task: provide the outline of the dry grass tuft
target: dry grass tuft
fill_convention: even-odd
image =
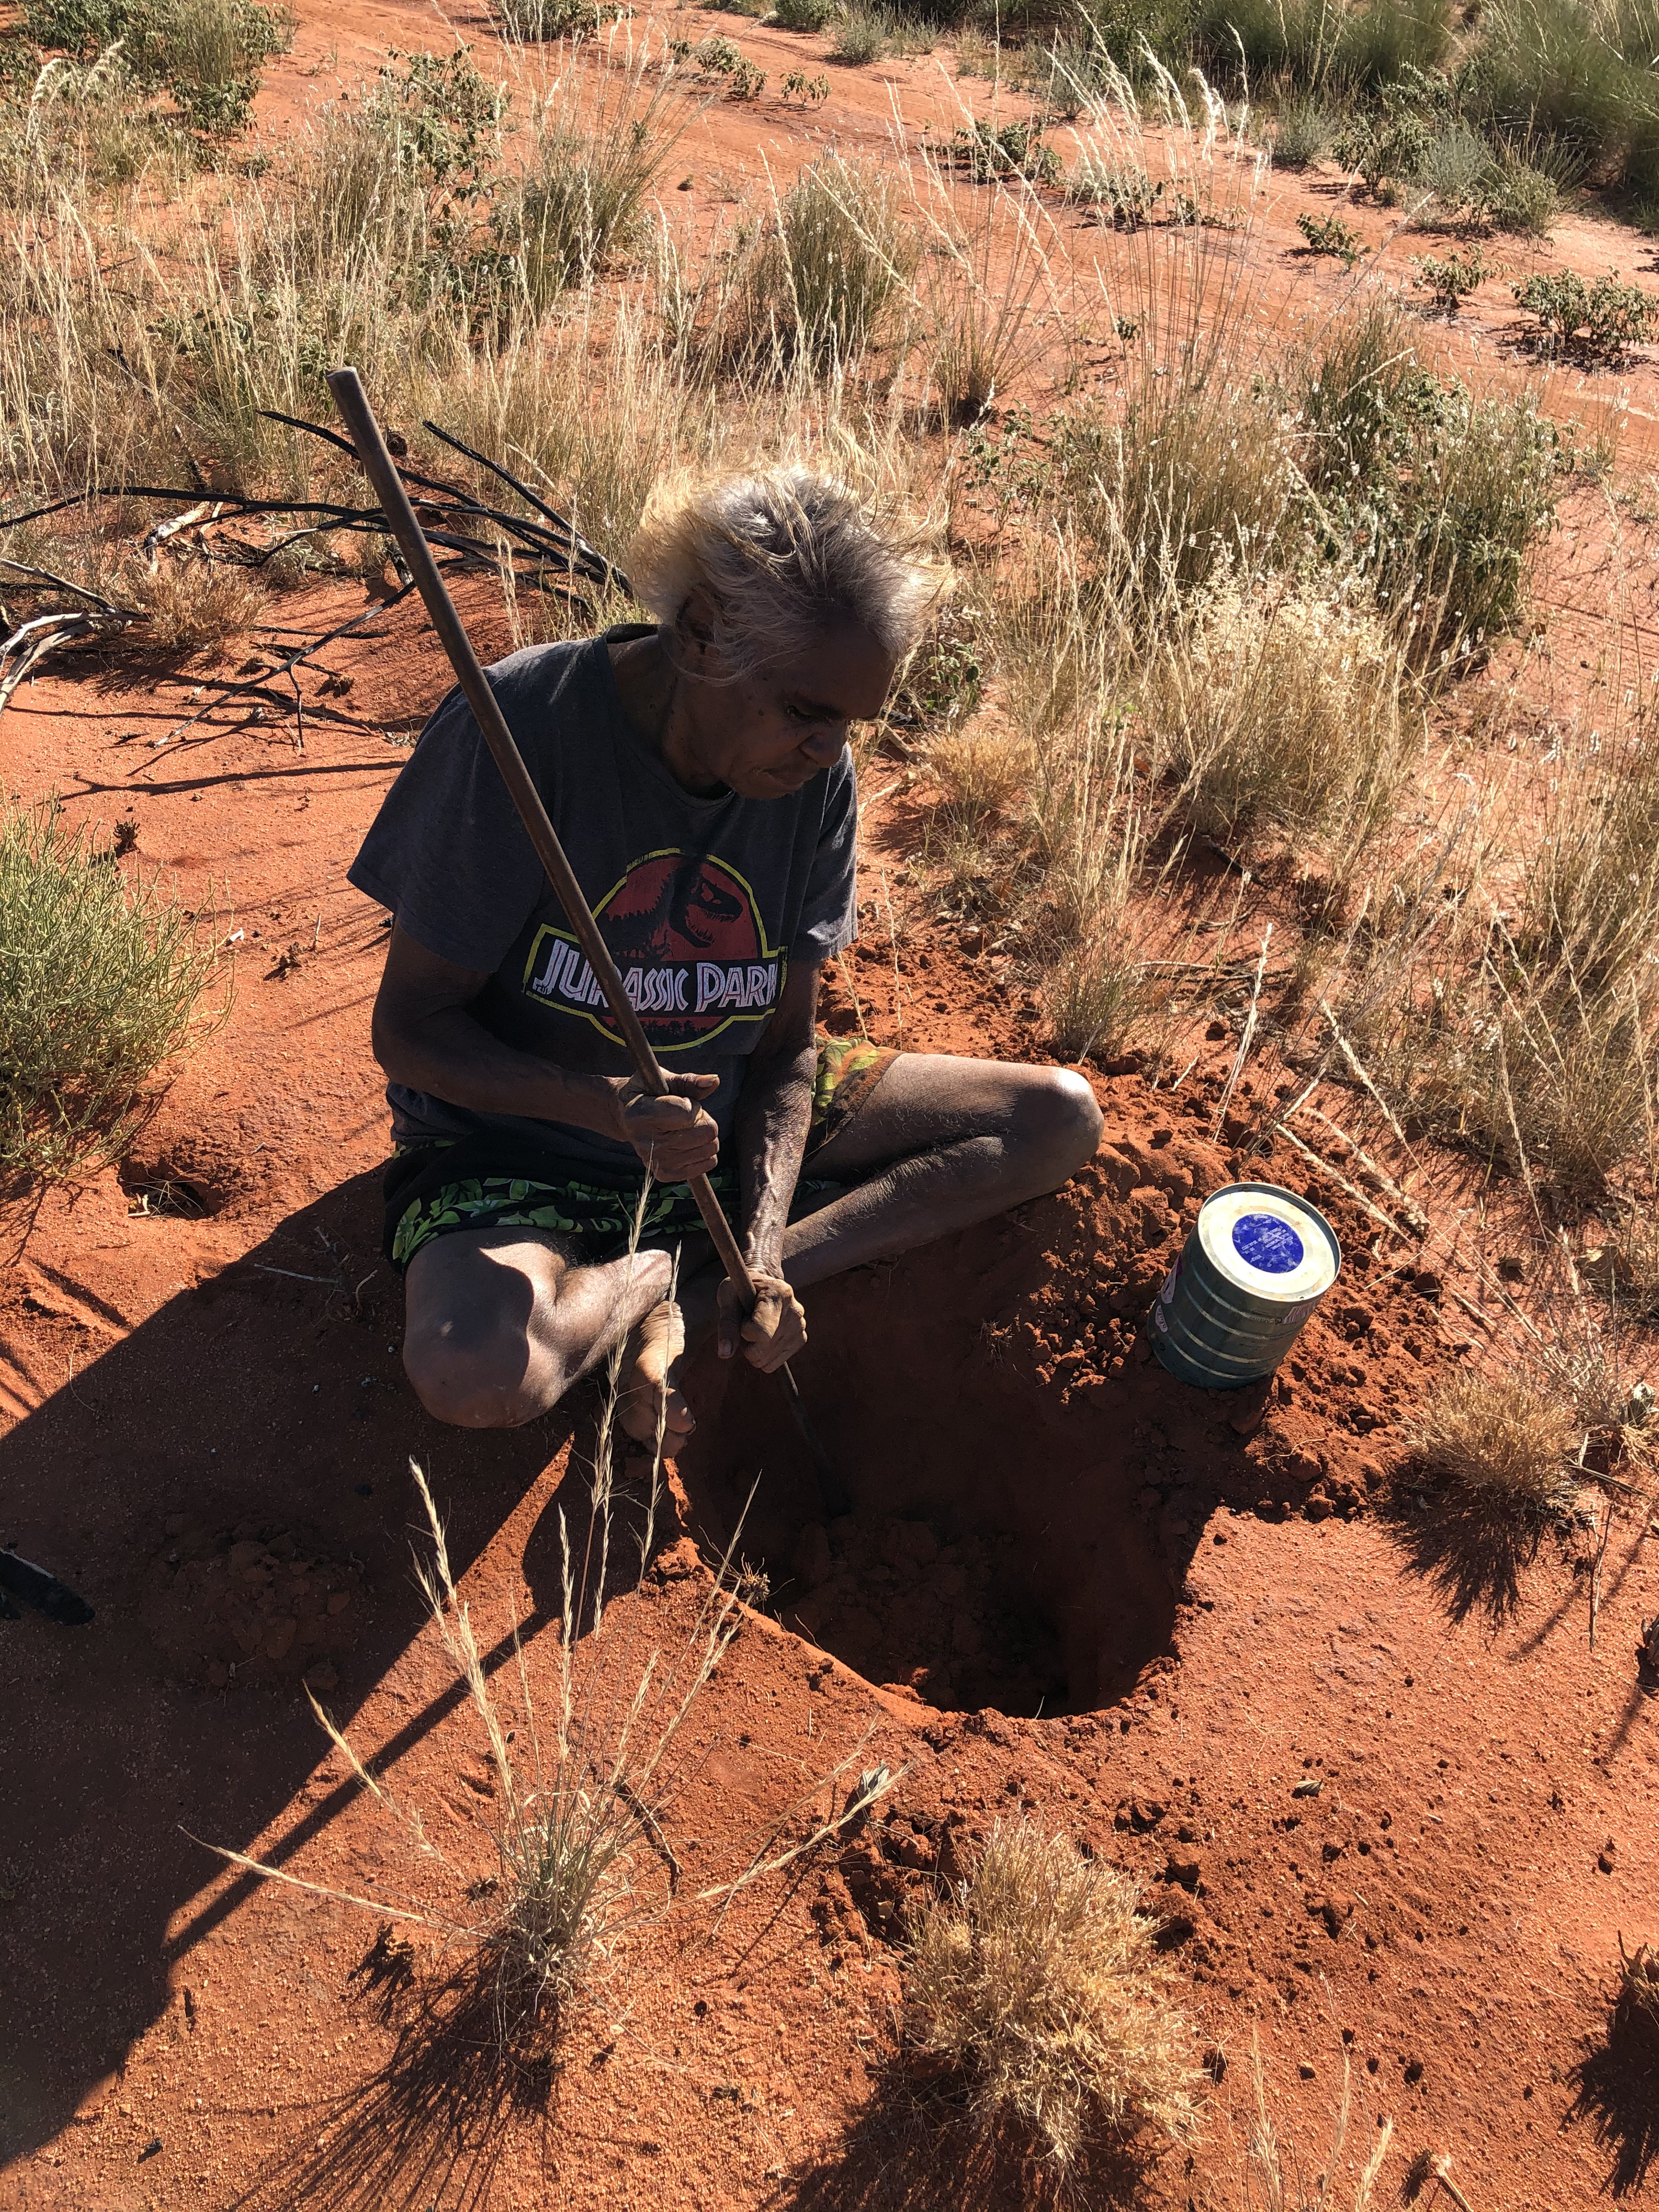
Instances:
[[[1251,588],[1231,579],[1196,600],[1188,617],[1154,650],[1142,684],[1143,723],[1182,786],[1183,810],[1199,832],[1229,844],[1268,835],[1295,842],[1338,830],[1347,866],[1392,817],[1409,762],[1401,651],[1371,611],[1328,586],[1302,584],[1282,589]]]
[[[222,1856],[256,1874],[427,1929],[465,1957],[451,1990],[465,1988],[466,2017],[489,2021],[493,2063],[507,2069],[544,2069],[571,1998],[635,1928],[668,1911],[678,1892],[680,1868],[665,1830],[670,1753],[740,1624],[737,1577],[727,1557],[677,1649],[645,1649],[617,1636],[613,1608],[606,1603],[617,1510],[609,1474],[618,1362],[615,1357],[594,1455],[593,1524],[579,1559],[560,1512],[564,1611],[553,1635],[553,1681],[537,1698],[514,1623],[510,1690],[492,1678],[450,1568],[443,1526],[419,1465],[410,1462],[432,1541],[431,1561],[416,1568],[434,1630],[481,1730],[491,1778],[491,1869],[453,1861],[428,1832],[417,1809],[399,1802],[312,1699],[319,1721],[355,1776],[403,1835],[441,1897],[399,1906],[333,1888],[216,1845]],[[637,1534],[636,1588],[653,1547],[660,1487],[659,1449]]]
[[[1455,1371],[1437,1383],[1409,1431],[1413,1465],[1421,1474],[1452,1486],[1472,1507],[1495,1519],[1534,1525],[1559,1506],[1572,1487],[1566,1469],[1578,1437],[1573,1407],[1524,1373],[1512,1370],[1489,1374],[1475,1370]]]
[[[1268,2112],[1258,2040],[1253,2037],[1252,2057],[1256,2113],[1248,2151],[1248,2203],[1255,2205],[1256,2184],[1260,2185],[1266,2212],[1334,2212],[1340,2202],[1338,2178],[1347,2140],[1352,2106],[1352,2069],[1347,2051],[1344,2048],[1342,2089],[1329,2145],[1314,2182],[1305,2185],[1298,2174],[1285,2174],[1286,2154],[1279,2144]],[[1352,2212],[1370,2212],[1375,2189],[1391,2144],[1395,2126],[1390,2119],[1380,2128],[1365,2163],[1358,2176],[1351,2202]]]
[[[779,200],[774,222],[755,245],[741,272],[729,347],[738,360],[801,362],[818,374],[854,368],[879,333],[890,309],[905,295],[917,263],[920,246],[913,230],[899,216],[896,194],[889,180],[831,154],[803,171]]]
[[[1149,1923],[1137,1917],[1137,1886],[1114,1869],[1082,1858],[1067,1840],[1022,1823],[994,1829],[972,1874],[917,1918],[906,1986],[905,2037],[911,2049],[942,2063],[963,2081],[975,2121],[986,2129],[1012,2117],[1029,2130],[1037,2152],[1053,2169],[1069,2171],[1094,2142],[1147,2134],[1180,2139],[1192,2125],[1195,2075],[1186,2022],[1175,2008]]]
[[[85,831],[67,830],[55,805],[40,810],[0,809],[0,1193],[9,1195],[94,1171],[120,1157],[149,1118],[164,1089],[159,1073],[198,1031],[198,1004],[212,971],[214,955],[187,915],[150,879],[125,872]]]
[[[225,648],[255,626],[266,609],[266,594],[256,577],[246,568],[195,562],[174,564],[163,562],[137,585],[135,595],[146,617],[142,639],[161,655],[179,655]]]
[[[960,730],[945,730],[930,742],[925,753],[928,775],[939,787],[949,821],[967,829],[1006,815],[1029,785],[1034,765],[1033,749],[1019,733],[981,724]]]

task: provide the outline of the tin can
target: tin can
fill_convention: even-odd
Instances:
[[[1184,1382],[1208,1389],[1232,1389],[1273,1374],[1340,1273],[1341,1255],[1337,1237],[1321,1213],[1307,1201],[1275,1185],[1252,1182],[1230,1185],[1206,1200],[1180,1257],[1166,1279],[1151,1314],[1150,1334],[1154,1350],[1164,1369]]]

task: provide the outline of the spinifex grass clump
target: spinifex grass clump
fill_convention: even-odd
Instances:
[[[909,2048],[944,2064],[962,2082],[973,2118],[984,2128],[1011,2119],[1028,2129],[1035,2151],[1062,2174],[1103,2142],[1145,2136],[1179,2138],[1192,2121],[1194,2078],[1187,2024],[1175,2008],[1149,1923],[1137,1917],[1137,1886],[1111,1867],[1082,1858],[1070,1843],[1023,1823],[994,1829],[971,1875],[925,1910],[915,1923],[905,1992],[904,2035]]]
[[[85,61],[115,51],[120,70],[140,93],[164,90],[172,98],[187,127],[207,138],[228,137],[243,130],[249,120],[265,60],[289,49],[295,21],[286,7],[259,5],[259,0],[28,0],[23,15],[29,34],[41,46]]]
[[[1200,834],[1230,842],[1274,835],[1296,843],[1339,832],[1339,842],[1356,852],[1390,820],[1408,762],[1401,647],[1364,603],[1316,584],[1245,587],[1231,579],[1201,595],[1151,655],[1143,681],[1142,722],[1158,757],[1180,782],[1183,811]]]
[[[730,346],[740,357],[799,363],[824,374],[855,368],[896,298],[904,294],[920,257],[920,240],[896,211],[893,193],[883,178],[832,155],[803,170],[779,201],[775,220],[757,241],[742,270]]]
[[[68,829],[57,808],[0,810],[0,1196],[94,1171],[122,1156],[160,1101],[161,1069],[190,1040],[215,956],[191,920],[152,879],[123,871],[87,831]]]
[[[1413,1468],[1421,1475],[1449,1486],[1470,1508],[1490,1518],[1524,1528],[1540,1524],[1571,1492],[1566,1465],[1577,1440],[1572,1407],[1522,1372],[1510,1370],[1490,1373],[1466,1370],[1449,1376],[1437,1385],[1409,1431]]]

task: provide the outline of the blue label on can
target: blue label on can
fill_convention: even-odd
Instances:
[[[1302,1238],[1291,1224],[1278,1216],[1264,1212],[1242,1215],[1232,1228],[1232,1243],[1238,1255],[1256,1270],[1274,1275],[1293,1272],[1304,1261],[1305,1249]]]

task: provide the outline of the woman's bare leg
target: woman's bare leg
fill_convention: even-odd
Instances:
[[[538,1232],[512,1228],[456,1232],[433,1240],[418,1251],[406,1270],[404,1366],[421,1401],[436,1418],[468,1427],[514,1427],[549,1410],[576,1379],[663,1304],[672,1276],[670,1255],[646,1250],[597,1267],[578,1265],[568,1243]],[[651,1396],[650,1430],[654,1434],[656,1395],[665,1376],[642,1377]]]

